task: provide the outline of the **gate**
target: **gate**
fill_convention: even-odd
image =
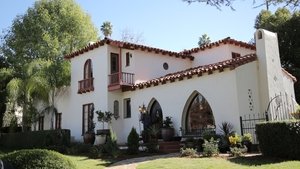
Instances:
[[[252,136],[252,143],[254,144],[258,144],[258,139],[257,141],[256,134],[255,125],[258,123],[268,121],[268,114],[254,114],[250,115],[250,114],[248,115],[240,116],[240,123],[241,131],[241,135],[244,135],[246,133],[250,133]]]
[[[244,135],[246,133],[250,133],[252,136],[253,140],[253,144],[258,144],[258,141],[256,135],[255,125],[258,123],[268,121],[281,121],[290,119],[294,119],[290,112],[295,112],[296,110],[296,106],[298,105],[295,100],[286,94],[279,94],[270,99],[268,106],[265,113],[261,113],[255,114],[256,113],[240,116],[241,135]]]

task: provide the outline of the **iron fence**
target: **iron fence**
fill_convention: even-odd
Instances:
[[[241,134],[244,135],[245,133],[249,133],[252,135],[253,141],[254,144],[258,144],[258,141],[256,135],[255,125],[262,122],[269,121],[280,121],[292,119],[294,118],[291,113],[296,111],[297,102],[291,97],[286,94],[279,94],[270,99],[266,111],[263,113],[259,113],[255,114],[255,113],[243,115],[244,116],[240,116],[240,120]]]

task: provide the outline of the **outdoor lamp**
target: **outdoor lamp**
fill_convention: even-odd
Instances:
[[[146,112],[146,108],[144,104],[141,106],[139,106],[139,111],[141,114],[145,114]]]

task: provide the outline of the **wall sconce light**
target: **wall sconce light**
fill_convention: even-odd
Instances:
[[[141,106],[139,106],[139,112],[142,114],[146,114],[147,111],[145,105],[144,104]]]

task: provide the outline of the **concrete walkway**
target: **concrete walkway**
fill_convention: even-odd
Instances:
[[[108,167],[105,168],[107,169],[136,169],[137,165],[141,163],[157,159],[173,157],[178,157],[179,155],[179,153],[170,153],[172,154],[159,155],[143,157],[135,158],[130,159],[117,162]]]

